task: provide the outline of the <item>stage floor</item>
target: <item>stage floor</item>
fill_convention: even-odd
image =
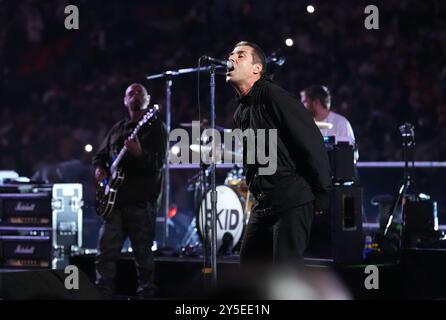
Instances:
[[[323,299],[327,298],[345,298],[371,300],[417,299],[446,299],[446,274],[443,269],[446,264],[446,249],[405,249],[396,261],[371,260],[364,264],[339,265],[328,259],[305,259],[306,271],[300,279],[292,279],[296,285],[293,290],[299,292],[300,287],[305,288],[314,284],[328,292],[335,288],[341,295],[310,295],[300,292],[297,298]],[[228,299],[232,300],[243,299],[264,299],[266,296],[260,294],[258,284],[267,279],[267,274],[248,274],[240,269],[239,259],[237,255],[221,257],[217,259],[217,287],[213,286],[212,274],[203,272],[204,260],[199,257],[188,257],[174,256],[158,252],[155,258],[155,282],[157,286],[156,299]],[[35,271],[12,269],[0,269],[0,278],[15,280],[7,282],[18,295],[26,289],[35,291],[38,295],[39,285],[34,280],[50,279],[57,282],[61,297],[65,297],[63,286],[65,277],[64,270]],[[123,253],[117,262],[116,299],[121,300],[136,299],[137,278],[132,253]],[[71,256],[69,263],[77,266],[82,272],[83,283],[89,290],[87,297],[96,297],[94,291],[95,269],[94,265],[95,255],[91,253]],[[365,269],[371,265],[376,265],[378,272],[378,284],[376,288],[367,289],[367,284],[370,275]],[[243,285],[256,283],[253,287],[243,286]],[[294,299],[296,295],[291,294],[289,298]],[[27,288],[19,288],[25,284]],[[84,297],[80,295],[73,298]]]
[[[409,249],[403,251],[398,261],[371,261],[366,264],[343,265],[335,264],[331,259],[305,259],[306,270],[325,272],[338,281],[352,299],[446,299],[446,276],[444,269],[446,262],[446,250]],[[202,270],[204,264],[203,259],[196,257],[155,256],[155,283],[158,287],[157,298],[162,299],[202,299],[207,297],[211,281],[210,275],[203,275]],[[132,257],[130,253],[124,253],[118,261],[117,290],[117,296],[128,297],[133,296],[136,289],[136,274]],[[223,287],[231,287],[240,275],[239,261],[238,256],[221,257],[217,261],[217,270],[218,284]],[[76,265],[87,274],[91,281],[94,281],[94,254],[71,257],[70,263]],[[370,273],[366,273],[366,267],[371,264],[376,265],[379,271],[379,287],[375,289],[367,289],[365,283]]]

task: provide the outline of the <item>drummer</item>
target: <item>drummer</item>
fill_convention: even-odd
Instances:
[[[331,124],[331,127],[320,128],[321,134],[324,136],[335,136],[336,143],[340,141],[348,141],[355,149],[354,158],[355,162],[358,160],[359,156],[358,150],[356,146],[354,133],[351,125],[345,117],[337,113],[330,110],[331,104],[331,98],[330,93],[327,87],[320,85],[312,85],[301,91],[301,101],[311,114],[316,122],[323,122]]]

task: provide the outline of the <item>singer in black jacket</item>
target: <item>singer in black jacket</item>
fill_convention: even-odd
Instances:
[[[315,123],[298,98],[294,96],[264,77],[266,69],[265,57],[262,51],[257,45],[247,42],[241,42],[236,45],[229,58],[234,68],[227,71],[227,80],[235,89],[238,95],[239,105],[234,114],[235,127],[242,129],[277,129],[277,171],[271,175],[259,175],[259,163],[250,164],[246,162],[246,154],[252,147],[244,143],[246,176],[250,191],[255,196],[255,202],[244,237],[241,250],[241,263],[266,262],[300,264],[303,260],[303,255],[308,243],[313,215],[328,209],[331,184],[329,162],[322,136]]]
[[[142,85],[134,83],[127,88],[124,99],[124,103],[129,114],[129,118],[121,120],[113,126],[93,159],[96,179],[101,181],[107,178],[108,168],[125,144],[127,152],[120,164],[125,176],[124,182],[118,190],[116,201],[112,211],[105,219],[100,230],[96,260],[96,283],[107,298],[113,298],[116,264],[126,237],[129,237],[133,251],[138,280],[137,294],[144,298],[152,298],[156,288],[153,281],[154,265],[151,246],[155,236],[155,223],[159,201],[161,197],[162,169],[165,161],[167,140],[167,131],[163,122],[158,119],[152,119],[140,129],[135,139],[128,139],[138,122],[144,115],[150,100],[147,90]]]

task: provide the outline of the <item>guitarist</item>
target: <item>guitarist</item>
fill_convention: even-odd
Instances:
[[[99,182],[109,178],[109,167],[123,146],[127,147],[127,152],[119,165],[125,175],[124,181],[118,190],[115,204],[112,211],[104,220],[99,233],[98,250],[95,263],[96,267],[96,283],[107,299],[113,297],[116,266],[125,239],[129,236],[134,256],[137,271],[138,283],[137,294],[142,298],[152,298],[156,288],[153,282],[154,263],[151,248],[155,235],[155,224],[158,206],[161,198],[162,170],[166,158],[167,130],[165,125],[161,120],[154,118],[142,126],[135,139],[129,140],[128,138],[139,121],[147,111],[150,100],[150,96],[143,85],[134,82],[126,89],[124,100],[124,104],[128,112],[129,117],[120,121],[113,126],[105,138],[97,153],[93,158],[96,180]]]

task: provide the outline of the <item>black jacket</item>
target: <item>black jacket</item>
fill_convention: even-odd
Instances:
[[[138,133],[138,137],[140,141],[143,152],[142,158],[137,158],[128,152],[120,162],[120,166],[126,175],[123,183],[119,189],[117,194],[116,205],[123,205],[138,202],[144,202],[149,201],[154,204],[159,205],[162,181],[162,169],[166,158],[167,130],[164,123],[158,119],[154,119],[143,125]],[[129,137],[136,125],[128,119],[124,119],[115,124],[108,133],[98,151],[93,158],[93,165],[102,167],[108,169],[123,146],[125,140]]]
[[[326,210],[329,206],[329,193],[331,189],[330,167],[327,152],[324,145],[322,136],[313,119],[297,97],[286,91],[271,81],[263,78],[256,82],[250,92],[245,96],[239,98],[239,105],[234,115],[235,126],[243,131],[249,128],[254,129],[277,129],[277,171],[271,175],[258,175],[259,164],[246,164],[246,154],[249,147],[244,142],[244,161],[246,169],[246,177],[250,190],[258,201],[265,206],[282,211],[314,200],[315,210]]]

